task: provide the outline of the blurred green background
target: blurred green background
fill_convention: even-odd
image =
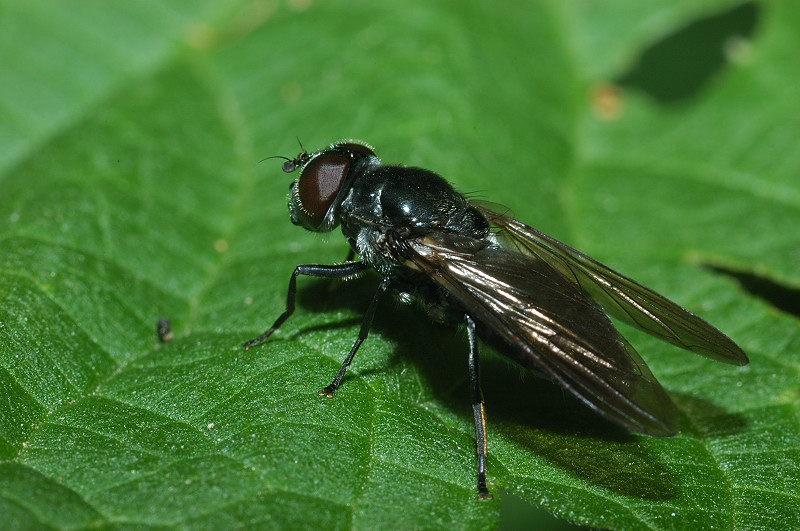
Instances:
[[[492,2],[226,1],[55,2],[37,0],[0,3],[0,515],[9,528],[445,528],[561,528],[574,523],[603,529],[800,528],[799,330],[797,313],[800,201],[799,5],[792,1],[531,1],[502,6]],[[483,368],[489,425],[489,482],[496,499],[479,504],[474,495],[474,433],[468,404],[464,334],[432,325],[417,309],[383,304],[370,336],[334,400],[320,400],[315,391],[330,380],[355,336],[375,277],[329,291],[326,283],[300,279],[297,314],[270,341],[245,353],[239,345],[265,328],[283,309],[289,274],[298,263],[334,263],[347,252],[337,233],[322,239],[289,224],[285,203],[289,179],[270,155],[295,156],[298,138],[311,150],[345,137],[367,140],[384,160],[433,169],[471,196],[507,205],[518,218],[573,245],[701,314],[742,345],[752,360],[744,369],[713,364],[624,328],[681,411],[682,433],[666,441],[637,436],[604,423],[553,385],[517,373],[489,354]],[[161,316],[171,318],[175,338],[158,344],[154,327]]]

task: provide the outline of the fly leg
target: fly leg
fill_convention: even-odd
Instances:
[[[486,461],[487,447],[486,424],[483,395],[480,384],[479,356],[475,325],[474,321],[469,315],[465,315],[466,326],[470,350],[469,357],[469,385],[473,411],[476,436],[477,478],[478,495],[479,499],[492,499],[486,485]]]
[[[384,277],[380,283],[376,292],[364,316],[359,334],[349,353],[343,363],[333,380],[328,386],[319,391],[320,395],[332,397],[335,392],[338,388],[345,373],[352,361],[358,349],[367,336],[373,320],[381,295],[386,291],[390,284],[390,277]]]
[[[339,288],[340,283],[348,279],[335,278],[332,279],[327,288],[329,292],[332,292]],[[349,263],[353,261],[355,254],[354,250],[351,248],[349,248],[345,259],[344,258],[344,263]]]
[[[341,264],[331,265],[305,264],[297,266],[291,276],[288,289],[286,309],[278,318],[271,327],[262,334],[244,343],[243,346],[245,350],[267,338],[285,322],[293,313],[295,309],[296,287],[296,278],[300,275],[304,275],[345,280],[354,277],[368,268],[368,266],[359,260],[358,262],[349,262]]]

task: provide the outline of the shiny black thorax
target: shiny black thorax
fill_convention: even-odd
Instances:
[[[489,235],[490,229],[487,220],[467,203],[466,199],[438,174],[424,169],[400,166],[382,165],[378,163],[371,165],[355,177],[350,190],[341,203],[335,216],[341,225],[342,231],[355,252],[381,273],[388,274],[397,265],[388,250],[391,246],[384,245],[386,238],[409,238],[420,237],[433,231],[441,231],[482,239]]]

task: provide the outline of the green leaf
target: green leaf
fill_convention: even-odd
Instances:
[[[3,82],[0,86],[0,483],[0,515],[11,528],[157,527],[356,528],[496,528],[506,491],[567,520],[600,528],[790,528],[800,526],[800,321],[774,293],[795,297],[800,283],[800,189],[798,28],[800,7],[790,0],[746,4],[758,23],[751,37],[727,40],[727,58],[696,91],[667,104],[636,86],[636,65],[647,49],[701,19],[719,16],[736,2],[536,2],[510,7],[476,1],[454,3],[410,1],[394,7],[373,2],[183,2],[179,3],[17,2],[5,6],[0,31]],[[703,360],[630,329],[623,329],[679,406],[682,432],[669,440],[630,434],[598,418],[554,385],[520,374],[496,356],[484,355],[483,384],[488,413],[490,502],[475,499],[474,436],[468,392],[464,333],[432,324],[417,308],[385,304],[334,400],[318,397],[351,346],[376,283],[374,274],[340,286],[301,277],[297,312],[271,339],[247,352],[240,345],[267,327],[283,311],[289,274],[298,263],[332,263],[345,258],[346,245],[337,233],[323,239],[290,225],[285,205],[288,178],[265,156],[298,152],[297,137],[311,150],[341,138],[364,138],[384,160],[432,168],[473,196],[509,205],[518,218],[590,253],[697,312],[737,340],[752,363],[740,369]],[[159,344],[154,327],[162,316],[171,319],[175,339]],[[622,82],[621,93],[602,82]]]

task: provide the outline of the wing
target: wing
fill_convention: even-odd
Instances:
[[[657,338],[714,360],[736,365],[748,364],[748,358],[741,348],[729,338],[704,320],[666,298],[559,241],[510,217],[494,211],[479,203],[472,203],[491,223],[502,231],[499,235],[504,244],[512,246],[520,252],[546,262],[575,283],[578,289],[585,292],[613,316]]]
[[[567,278],[549,263],[535,256],[518,253],[487,242],[452,234],[435,232],[422,237],[401,242],[396,250],[407,266],[424,272],[479,323],[479,331],[484,340],[505,346],[498,350],[523,366],[538,369],[605,417],[629,429],[656,436],[670,436],[677,431],[677,413],[671,401],[636,351],[616,330],[608,317],[580,288],[571,278]]]

